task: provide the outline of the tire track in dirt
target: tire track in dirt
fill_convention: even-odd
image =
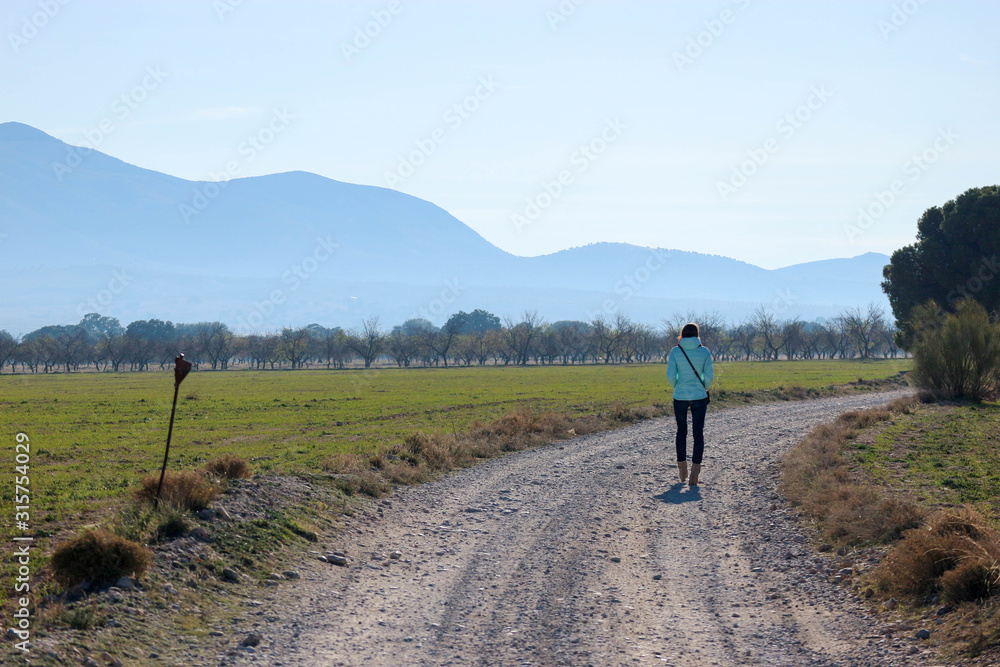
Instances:
[[[313,562],[302,567],[304,581],[282,590],[276,599],[284,618],[263,629],[266,640],[253,655],[237,651],[220,656],[222,664],[327,665],[597,665],[920,665],[924,658],[876,641],[872,620],[846,589],[830,582],[823,561],[809,550],[796,516],[777,492],[780,456],[815,425],[849,410],[884,404],[902,392],[736,408],[710,413],[706,431],[707,446],[702,488],[676,485],[672,420],[662,419],[515,454],[398,493],[363,520],[356,520],[338,543],[352,559],[348,569]],[[404,554],[398,561],[384,556],[396,548]]]

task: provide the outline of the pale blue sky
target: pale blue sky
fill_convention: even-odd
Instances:
[[[1000,3],[933,0],[845,2],[644,2],[585,0],[311,2],[250,0],[160,1],[6,0],[0,6],[0,120],[23,121],[72,144],[88,144],[128,162],[191,180],[216,179],[231,164],[239,177],[302,169],[347,182],[394,187],[442,206],[501,248],[532,256],[597,241],[618,241],[725,255],[770,268],[811,260],[893,250],[913,241],[918,215],[971,187],[998,183],[1000,148]],[[858,208],[869,208],[874,216],[857,228]],[[374,37],[351,44],[366,27]],[[420,166],[401,169],[400,156]]]

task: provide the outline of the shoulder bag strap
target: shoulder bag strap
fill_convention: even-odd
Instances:
[[[690,359],[685,350],[679,345],[677,347],[681,350],[687,360],[693,371],[696,377],[702,385],[707,391],[707,386],[706,388],[704,382],[701,378]]]

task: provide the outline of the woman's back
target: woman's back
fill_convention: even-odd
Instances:
[[[700,340],[696,337],[686,337],[680,339],[679,346],[671,350],[668,359],[667,377],[674,389],[673,396],[674,400],[697,400],[705,398],[707,394],[706,388],[711,385],[714,375],[711,353],[708,349],[700,345]],[[692,365],[698,372],[698,376],[692,369]],[[691,361],[689,365],[684,352]]]

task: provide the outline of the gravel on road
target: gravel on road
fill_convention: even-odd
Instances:
[[[916,638],[891,634],[858,600],[840,576],[833,554],[816,554],[810,546],[810,536],[779,491],[780,457],[814,426],[847,411],[884,404],[906,391],[726,409],[709,413],[701,487],[677,484],[672,418],[650,420],[628,428],[594,434],[511,455],[397,493],[349,520],[329,551],[340,551],[340,566],[320,561],[316,554],[295,567],[303,577],[276,590],[254,632],[262,637],[258,646],[236,648],[220,656],[221,664],[402,666],[407,665],[595,665],[825,665],[933,665],[930,655]]]

